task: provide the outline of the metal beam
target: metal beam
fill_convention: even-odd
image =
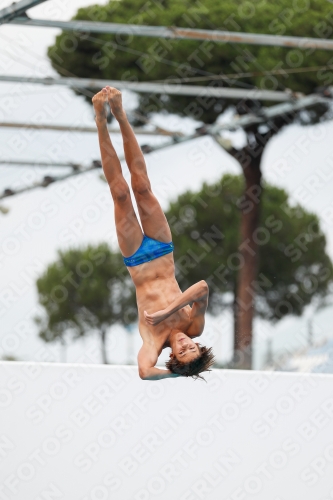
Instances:
[[[223,130],[235,130],[241,127],[245,128],[253,124],[265,123],[270,119],[278,116],[282,116],[286,113],[303,109],[308,109],[319,103],[330,105],[333,101],[327,98],[315,95],[310,95],[293,102],[281,104],[260,110],[261,112],[260,116],[250,114],[239,117],[235,117],[231,121],[226,123],[200,127],[193,134],[182,137],[178,137],[174,136],[172,140],[156,146],[142,145],[141,148],[144,154],[167,148],[179,143],[184,143],[204,135],[209,135],[218,140],[219,144],[224,147],[222,142],[218,133]],[[31,185],[31,186],[17,190],[5,189],[0,196],[1,199],[29,190],[39,187],[46,187],[54,182],[60,181],[79,174],[92,171],[97,168],[101,168],[101,161],[93,161],[90,167],[83,169],[73,169],[73,171],[63,176],[46,176],[40,183]],[[225,148],[228,149],[228,144],[225,140]],[[124,160],[123,155],[118,159]]]
[[[68,22],[15,17],[9,24],[17,24],[21,25],[59,28],[63,30],[117,34],[175,39],[209,40],[213,42],[223,42],[258,45],[271,46],[294,47],[302,49],[306,49],[311,48],[325,50],[333,50],[333,40],[312,38],[273,35],[212,30],[196,29],[176,27],[152,26],[82,21],[66,21]]]
[[[51,175],[45,176],[41,182],[32,184],[31,186],[24,187],[19,189],[13,190],[10,188],[4,189],[0,195],[0,200],[18,194],[40,187],[47,187],[51,184],[55,182],[61,181],[76,175],[83,173],[90,172],[98,168],[102,168],[102,164],[99,160],[92,161],[91,166],[84,168],[73,168],[73,171],[64,175],[58,176]],[[180,142],[186,142],[203,134],[196,132],[188,136],[179,137],[175,136],[169,141],[162,144],[153,146],[145,145],[141,145],[142,152],[145,154],[169,147]],[[118,157],[121,162],[125,159],[124,155]]]
[[[9,165],[22,166],[29,166],[33,168],[36,167],[70,167],[76,170],[76,169],[81,168],[80,165],[76,164],[72,162],[37,162],[22,160],[0,160],[0,164],[5,166]]]
[[[204,96],[234,99],[239,99],[248,98],[260,100],[274,101],[278,102],[289,101],[293,98],[291,92],[262,90],[258,89],[245,89],[218,87],[187,85],[176,85],[165,83],[161,83],[118,81],[83,78],[55,78],[49,77],[45,78],[31,77],[24,77],[1,75],[0,81],[9,82],[20,82],[33,83],[47,85],[59,85],[78,88],[102,88],[107,85],[115,87],[119,89],[126,89],[138,92],[147,93],[155,93],[204,97]]]
[[[308,109],[318,104],[323,104],[332,105],[332,99],[327,98],[319,95],[308,95],[310,96],[305,96],[293,102],[279,104],[271,107],[263,108],[260,111],[260,115],[251,114],[235,117],[229,122],[220,124],[214,124],[209,127],[209,133],[215,134],[220,131],[227,130],[232,131],[241,128],[245,129],[249,126],[256,124],[264,123],[276,117],[285,115],[285,114],[304,109]]]
[[[40,130],[52,130],[59,131],[80,132],[84,132],[94,133],[97,131],[96,126],[89,127],[89,126],[84,127],[80,126],[53,125],[43,124],[19,123],[15,122],[0,122],[0,128],[22,128]],[[156,135],[171,136],[178,135],[180,136],[185,134],[178,131],[169,131],[162,129],[157,126],[155,130],[148,131],[138,127],[132,127],[135,134],[140,135],[150,135],[154,136]],[[111,133],[121,133],[120,129],[112,127],[108,127],[108,131]]]
[[[22,16],[20,19],[25,19],[22,15],[26,12],[25,11],[42,3],[47,0],[22,0],[18,2],[13,2],[11,5],[0,10],[0,24],[8,23],[12,21],[16,16]]]
[[[1,199],[34,189],[40,187],[46,187],[52,183],[65,179],[86,171],[90,171],[93,169],[89,167],[88,169],[84,170],[75,170],[68,174],[61,176],[45,176],[41,182],[32,184],[32,185],[17,189],[13,190],[9,188],[5,189],[0,196],[0,200]]]

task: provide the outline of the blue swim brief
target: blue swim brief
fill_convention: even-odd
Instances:
[[[168,243],[161,242],[145,235],[143,235],[143,240],[140,246],[136,252],[132,256],[128,257],[123,257],[124,262],[127,267],[131,267],[136,266],[143,263],[151,261],[169,253],[170,253],[174,250],[174,246],[172,242]]]

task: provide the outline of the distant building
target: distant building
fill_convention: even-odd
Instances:
[[[323,341],[320,345],[311,346],[298,351],[292,354],[282,356],[274,362],[267,362],[264,368],[266,370],[294,372],[330,373],[333,373],[333,339]]]

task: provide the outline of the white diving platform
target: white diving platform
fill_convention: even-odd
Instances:
[[[333,500],[333,375],[224,370],[217,370],[204,374],[207,382],[184,378],[144,381],[139,378],[137,367],[96,365],[19,362],[0,361],[0,500],[250,500]]]

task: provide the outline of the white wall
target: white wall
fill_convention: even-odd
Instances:
[[[206,375],[207,383],[181,378],[152,382],[139,379],[136,367],[9,362],[0,362],[0,499],[31,500],[104,500],[108,499],[127,500],[173,499],[178,500],[328,500],[333,498],[333,376],[266,372],[249,372],[216,370]]]

